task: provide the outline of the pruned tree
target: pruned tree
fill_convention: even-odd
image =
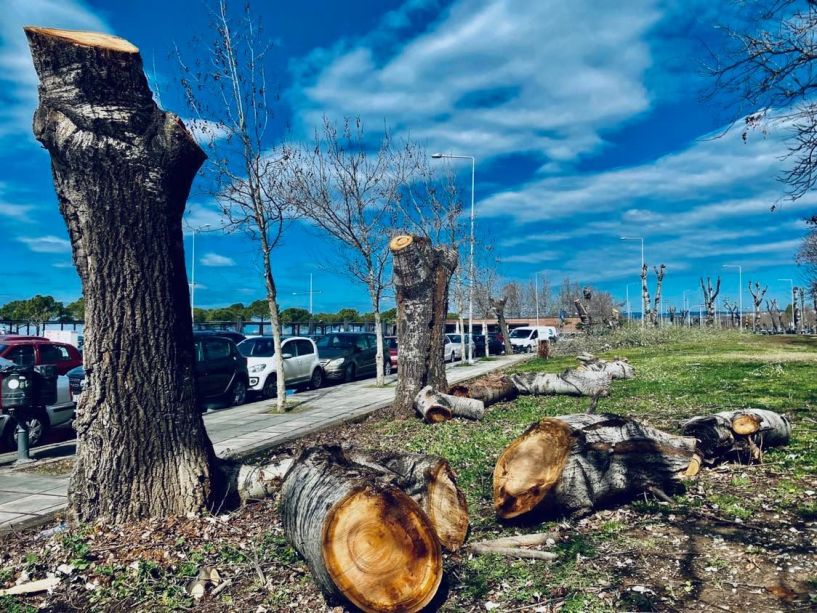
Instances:
[[[221,209],[225,230],[242,232],[257,243],[262,262],[267,304],[274,342],[276,381],[285,381],[281,354],[281,325],[277,298],[278,292],[273,267],[273,251],[280,241],[286,223],[295,213],[287,193],[287,172],[291,153],[286,147],[273,145],[268,128],[274,115],[266,68],[267,45],[255,15],[251,14],[247,5],[240,19],[232,19],[227,0],[220,0],[213,12],[209,40],[197,40],[189,62],[178,48],[176,54],[181,70],[180,81],[189,107],[210,159],[205,169],[214,187],[211,193]],[[283,411],[285,399],[282,385],[276,394],[278,411]]]
[[[659,266],[655,266],[654,269],[656,276],[656,291],[654,301],[654,311],[652,317],[653,325],[659,325],[660,321],[662,292],[662,288],[666,267],[663,263]]]
[[[505,307],[507,300],[507,296],[500,299],[495,299],[491,298],[491,306],[497,318],[500,331],[503,337],[506,355],[513,355],[513,346],[510,339],[508,326],[505,314]]]
[[[676,314],[677,310],[675,306],[670,306],[668,309],[669,318],[671,326],[672,325],[674,325],[676,320]]]
[[[760,308],[762,304],[764,296],[768,290],[768,286],[763,287],[762,290],[759,282],[754,282],[754,286],[751,280],[750,280],[748,285],[749,291],[752,297],[754,306],[753,311],[753,329],[756,333],[759,327],[760,319]]]
[[[711,278],[707,276],[707,281],[705,285],[702,277],[700,279],[703,295],[703,303],[706,309],[707,314],[706,325],[714,325],[715,319],[715,302],[719,293],[721,280],[719,276],[717,279],[715,288],[712,287]]]
[[[738,327],[740,323],[740,316],[739,307],[738,303],[733,303],[726,299],[724,301],[724,307],[729,314],[729,319],[731,327]]]
[[[292,160],[291,197],[300,214],[337,241],[343,248],[346,273],[366,287],[372,307],[377,342],[376,365],[377,385],[383,385],[385,363],[381,320],[382,300],[389,281],[389,240],[398,224],[398,203],[414,153],[411,148],[396,147],[388,131],[384,130],[376,147],[371,148],[361,120],[347,118],[339,125],[325,117],[322,126],[317,129],[311,150],[303,149]]]
[[[804,292],[802,287],[795,286],[793,289],[793,301],[792,305],[793,313],[793,322],[796,333],[803,333],[803,322],[804,300]]]
[[[774,333],[779,333],[783,330],[781,317],[777,301],[777,299],[772,299],[766,301],[772,327]]]
[[[30,27],[25,29],[40,82],[39,105],[34,118],[34,134],[51,155],[53,177],[61,212],[67,224],[75,263],[84,288],[86,321],[84,355],[87,385],[76,410],[77,454],[69,490],[70,509],[82,521],[104,520],[119,523],[147,516],[180,514],[205,511],[217,488],[215,456],[194,397],[194,365],[192,325],[182,239],[182,216],[192,180],[206,157],[178,116],[159,110],[146,81],[137,47],[120,38],[100,34]]]
[[[650,305],[650,297],[648,283],[648,267],[646,263],[642,265],[641,275],[642,289],[642,325],[648,320],[653,321]]]
[[[592,297],[592,291],[590,287],[585,287],[582,291],[582,297],[576,297],[574,300],[574,305],[583,327],[586,333],[590,334],[592,330],[593,321],[590,309],[590,304]]]

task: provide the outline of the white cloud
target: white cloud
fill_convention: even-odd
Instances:
[[[15,204],[0,201],[0,216],[18,221],[22,221],[27,222],[31,221],[30,214],[33,207],[29,205]]]
[[[659,16],[651,0],[611,4],[580,0],[568,3],[556,0],[528,1],[459,0],[425,31],[385,60],[373,36],[341,49],[320,50],[292,69],[300,76],[289,96],[301,111],[299,118],[305,130],[319,122],[321,116],[360,115],[374,126],[386,121],[397,133],[411,132],[413,138],[437,150],[464,152],[484,158],[511,152],[527,152],[561,162],[570,161],[603,145],[602,131],[648,110],[650,103],[641,78],[651,63],[649,50],[642,37]]]
[[[204,255],[199,261],[203,266],[214,267],[228,267],[235,266],[236,262],[231,258],[212,252]]]
[[[23,26],[38,25],[58,28],[81,29],[111,33],[111,29],[105,21],[98,16],[81,0],[6,0],[2,7],[3,16],[0,20],[0,82],[8,101],[0,110],[0,138],[25,133],[31,134],[32,117],[37,101],[37,81],[26,37],[23,31]]]
[[[37,237],[18,237],[18,241],[24,244],[32,251],[40,253],[66,253],[71,251],[71,244],[69,240],[51,235]]]

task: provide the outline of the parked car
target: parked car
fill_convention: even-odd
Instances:
[[[241,354],[234,343],[228,338],[206,333],[194,332],[195,368],[194,373],[195,381],[196,403],[204,410],[209,402],[220,402],[232,406],[243,404],[246,399],[249,380],[246,358]],[[84,388],[85,370],[80,366],[69,372],[68,377],[72,398],[75,403]]]
[[[488,350],[491,356],[500,355],[505,352],[504,343],[499,335],[495,334],[488,334]],[[486,339],[485,335],[474,335],[475,349],[475,356],[486,356]]]
[[[243,334],[235,331],[225,330],[196,330],[195,334],[202,336],[211,335],[230,339],[232,341],[237,345],[244,341],[247,337]]]
[[[330,333],[321,337],[316,343],[320,357],[320,361],[327,379],[333,380],[352,381],[359,377],[373,376],[376,372],[376,336],[371,333]],[[384,374],[391,374],[391,359],[387,356],[384,361]]]
[[[477,349],[475,344],[468,334],[465,335],[465,342],[463,346],[463,335],[457,334],[446,334],[447,339],[444,350],[444,357],[446,361],[462,360],[469,355],[469,343],[474,356],[477,356]],[[449,341],[452,346],[450,350],[448,349]],[[463,347],[465,352],[465,356],[463,356]]]
[[[396,370],[398,365],[398,352],[397,337],[384,337],[384,350],[388,352],[392,370]]]
[[[48,431],[53,428],[70,427],[75,414],[75,405],[70,394],[68,377],[63,375],[57,377],[57,400],[55,404],[36,410],[27,423],[29,432],[29,445],[34,446],[43,441]],[[17,424],[16,420],[4,411],[0,415],[0,444],[7,448],[16,446],[15,435]],[[15,365],[12,361],[0,357],[0,368]]]
[[[52,364],[56,366],[58,375],[64,375],[70,370],[82,364],[82,357],[77,348],[70,344],[50,341],[48,338],[33,336],[4,335],[0,337],[0,356],[20,366],[31,366]]]
[[[324,374],[319,360],[319,356],[314,340],[304,337],[294,337],[282,339],[282,351],[285,387],[309,386],[313,389],[318,389],[323,385]],[[269,337],[256,337],[245,340],[238,345],[238,349],[247,360],[250,392],[261,394],[265,398],[274,398],[277,394],[276,376],[274,360],[275,351],[273,339]]]
[[[526,326],[512,329],[509,335],[510,341],[514,348],[514,351],[518,353],[536,351],[539,340],[548,339],[546,340],[555,341],[559,335],[555,327],[549,326]]]

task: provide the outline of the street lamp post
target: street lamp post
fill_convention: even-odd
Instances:
[[[739,319],[739,329],[742,333],[743,329],[743,293],[742,270],[742,265],[726,264],[722,266],[725,268],[737,268],[739,272],[739,310],[740,314]]]
[[[194,306],[195,302],[195,244],[196,234],[201,231],[211,227],[211,224],[205,224],[201,226],[192,228],[192,236],[191,243],[192,241],[191,254],[191,318],[194,324],[195,322]]]
[[[468,323],[469,329],[468,358],[469,364],[473,364],[473,303],[474,281],[474,232],[475,210],[474,206],[475,192],[475,157],[438,153],[434,153],[431,157],[435,159],[470,159],[472,163],[471,197],[470,220],[470,233],[469,280],[469,312]]]
[[[632,240],[639,240],[641,244],[641,270],[643,270],[644,265],[645,261],[644,256],[644,241],[643,237],[625,236],[621,236],[620,239],[625,241]],[[644,295],[642,291],[642,309],[641,318],[642,328],[646,326],[645,317],[647,307]]]

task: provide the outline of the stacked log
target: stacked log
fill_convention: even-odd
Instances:
[[[330,601],[349,602],[365,612],[401,611],[412,612],[422,610],[433,598],[442,580],[442,560],[440,542],[431,521],[415,500],[394,485],[390,476],[349,460],[338,447],[314,447],[304,451],[291,467],[283,483],[281,504],[284,529],[293,546],[305,559],[317,584]]]
[[[681,425],[682,433],[687,436],[692,436],[698,440],[698,446],[704,461],[710,464],[723,460],[732,458],[742,461],[761,461],[764,448],[786,445],[791,437],[791,424],[787,417],[769,410],[757,409],[743,409],[734,411],[719,412],[711,415],[694,417]]]
[[[536,510],[548,515],[582,514],[614,501],[633,497],[653,488],[670,491],[678,487],[679,481],[698,470],[694,460],[696,445],[695,438],[672,435],[639,423],[631,419],[611,414],[579,414],[543,419],[532,425],[503,451],[498,460],[493,474],[493,500],[496,513],[501,519],[511,519]]]

